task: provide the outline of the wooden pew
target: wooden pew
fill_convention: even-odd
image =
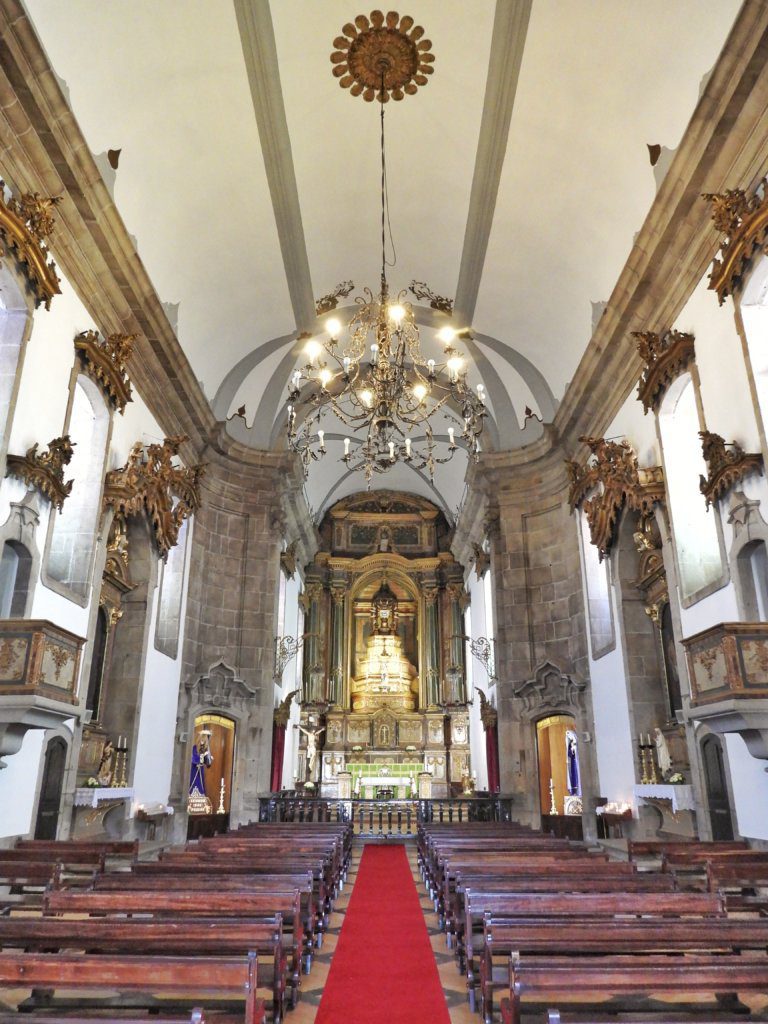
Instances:
[[[576,951],[580,954],[626,954],[701,951],[739,952],[745,949],[768,951],[768,919],[748,921],[724,918],[708,919],[704,929],[700,920],[646,918],[601,920],[596,928],[594,920],[570,919],[564,927],[562,919],[502,919],[486,913],[484,921],[483,951],[480,961],[480,1009],[485,1020],[492,1020],[494,992],[497,987],[504,984],[509,957],[514,953],[521,955],[567,955]]]
[[[747,840],[717,841],[686,840],[680,841],[648,840],[637,840],[629,839],[627,843],[627,852],[629,861],[635,861],[639,857],[651,858],[660,861],[665,852],[669,853],[684,852],[691,849],[708,850],[714,853],[728,851],[748,849]]]
[[[768,991],[768,959],[753,961],[737,955],[719,954],[672,958],[668,956],[611,956],[587,957],[576,955],[565,957],[511,957],[509,968],[510,997],[501,1001],[501,1024],[520,1024],[523,998],[546,1000],[555,992],[561,999],[563,993],[617,996],[648,996],[660,992],[689,995]]]
[[[237,957],[189,957],[97,956],[69,954],[2,953],[0,957],[0,988],[43,988],[56,990],[115,990],[152,995],[174,996],[181,1000],[197,999],[202,994],[242,999],[244,1005],[243,1024],[262,1024],[265,1018],[263,1001],[257,997],[257,959],[255,953]],[[20,1023],[27,1015],[18,1015]]]
[[[588,892],[572,893],[492,893],[485,891],[475,892],[468,888],[464,892],[465,911],[463,932],[457,936],[457,954],[464,959],[470,1006],[474,1009],[476,1001],[476,987],[479,977],[479,966],[477,954],[481,952],[486,914],[492,918],[559,919],[564,930],[568,930],[570,918],[592,918],[597,929],[607,919],[631,915],[656,918],[659,926],[662,918],[686,918],[701,919],[721,918],[725,916],[724,902],[718,894],[669,892],[621,893]],[[476,942],[475,937],[479,931],[482,942]]]
[[[297,1001],[300,981],[301,958],[304,941],[298,890],[266,893],[214,892],[202,893],[198,891],[155,892],[58,890],[46,893],[43,912],[47,915],[69,915],[78,914],[103,915],[114,921],[123,920],[116,915],[142,915],[160,919],[171,917],[209,917],[219,921],[229,918],[244,918],[274,921],[279,914],[283,931],[290,929],[292,940],[288,969],[291,977],[291,1001],[294,1006]],[[273,998],[277,1012],[281,1017],[285,994],[285,972],[282,967],[285,958],[281,957],[281,968],[273,982]]]

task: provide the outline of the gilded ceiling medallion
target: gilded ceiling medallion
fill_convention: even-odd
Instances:
[[[385,15],[379,10],[373,10],[369,17],[359,15],[343,27],[342,34],[334,40],[334,50],[331,55],[334,76],[338,78],[342,87],[350,89],[352,96],[362,95],[364,100],[386,102],[390,99],[402,100],[405,94],[414,95],[420,86],[426,85],[433,70],[434,56],[431,52],[432,42],[424,37],[424,28],[414,25],[414,19],[407,15],[401,16],[392,10]]]

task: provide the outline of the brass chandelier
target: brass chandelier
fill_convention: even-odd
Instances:
[[[380,102],[381,200],[381,274],[378,296],[368,288],[356,299],[357,309],[345,327],[336,317],[324,322],[324,336],[309,338],[303,350],[308,362],[292,373],[287,404],[287,438],[289,447],[300,455],[306,476],[311,464],[327,453],[325,424],[341,425],[344,449],[342,460],[350,470],[363,472],[369,485],[374,474],[387,472],[401,461],[433,477],[437,465],[449,462],[460,445],[476,460],[486,411],[483,384],[473,390],[466,380],[466,359],[455,344],[461,333],[446,325],[437,335],[445,347],[440,361],[423,356],[413,308],[402,292],[392,301],[386,275],[387,196],[383,106],[391,96],[397,101],[426,83],[431,68],[431,44],[411,18],[373,11],[369,19],[360,14],[334,42],[334,73],[342,86],[369,101],[376,99]],[[449,420],[446,439],[435,434],[434,416],[442,410]]]

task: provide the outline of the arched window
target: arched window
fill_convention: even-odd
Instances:
[[[751,621],[768,621],[768,552],[765,541],[756,540],[742,547],[737,556],[737,569],[745,618]]]
[[[4,452],[10,431],[10,414],[16,390],[17,374],[21,351],[28,325],[31,324],[31,317],[24,297],[12,272],[8,266],[0,265],[0,444]]]
[[[93,645],[93,650],[86,701],[86,710],[91,712],[91,721],[98,721],[102,686],[104,674],[107,646],[109,635],[109,622],[107,612],[101,605],[98,610]]]
[[[3,545],[0,561],[0,619],[24,617],[29,589],[32,561],[32,556],[25,546],[16,541],[10,540]]]
[[[75,446],[73,456],[65,474],[75,482],[61,512],[53,515],[47,571],[50,578],[63,584],[81,597],[86,596],[93,553],[95,536],[100,516],[100,502],[109,425],[109,414],[100,391],[85,377],[79,376],[76,382],[69,420],[66,430]]]
[[[155,639],[155,648],[169,657],[175,659],[178,653],[181,613],[183,595],[188,529],[188,521],[184,520],[180,528],[176,545],[172,547],[163,566],[158,605],[158,615]]]
[[[596,659],[613,649],[615,641],[610,593],[609,564],[608,559],[600,560],[598,549],[591,541],[589,525],[586,515],[580,511],[579,516],[582,555],[584,570],[592,658]]]
[[[666,395],[659,413],[659,425],[663,454],[665,476],[683,601],[689,603],[703,591],[723,582],[723,563],[715,509],[707,508],[699,487],[699,475],[707,475],[699,434],[701,427],[694,385],[690,372],[679,377]]]

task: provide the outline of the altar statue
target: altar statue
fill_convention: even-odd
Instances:
[[[209,740],[211,734],[210,730],[202,729],[192,750],[190,781],[188,793],[191,798],[195,794],[205,797],[205,769],[211,766],[213,762],[213,757],[210,751]]]
[[[318,751],[317,742],[320,735],[325,732],[325,728],[321,728],[307,729],[299,725],[299,730],[307,736],[307,759],[308,777],[311,781],[314,777],[314,773]]]
[[[398,614],[398,600],[385,579],[372,599],[371,610],[371,633],[368,639],[365,654],[360,660],[358,676],[352,680],[351,690],[352,708],[356,711],[371,710],[384,704],[402,710],[415,711],[418,697],[418,672],[405,655],[402,638],[397,634]]]
[[[656,749],[656,756],[658,765],[662,779],[666,779],[671,772],[672,766],[672,762],[666,737],[659,727],[654,728],[654,741]]]
[[[568,791],[571,796],[581,796],[580,773],[578,751],[578,739],[575,731],[568,729],[565,734],[566,744],[567,772],[567,785]]]

